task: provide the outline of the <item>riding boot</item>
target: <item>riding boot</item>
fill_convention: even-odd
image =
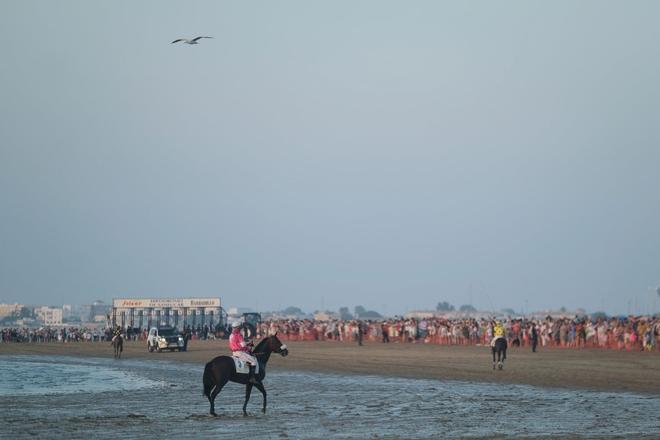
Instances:
[[[252,365],[250,365],[249,370],[249,374],[248,381],[253,384],[259,383],[256,377],[255,376],[255,369],[256,367]]]

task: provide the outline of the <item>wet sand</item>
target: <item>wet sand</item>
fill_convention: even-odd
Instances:
[[[589,349],[576,350],[566,349],[542,349],[533,354],[529,348],[510,349],[504,371],[493,371],[489,347],[367,343],[362,348],[355,344],[328,342],[287,342],[291,354],[287,357],[273,356],[268,369],[358,374],[373,374],[396,377],[524,384],[548,387],[581,388],[608,391],[625,391],[660,395],[660,353],[650,353]],[[123,357],[127,359],[155,359],[203,364],[217,355],[228,354],[227,340],[211,341],[191,341],[186,352],[148,353],[145,342],[129,342],[125,344]],[[25,354],[112,357],[112,350],[109,343],[83,343],[17,344],[0,344],[0,354]]]
[[[603,392],[475,382],[430,380],[350,374],[329,374],[299,371],[269,370],[265,385],[268,390],[268,412],[261,413],[263,398],[255,390],[247,407],[248,417],[242,415],[245,386],[228,383],[216,400],[217,417],[210,416],[208,400],[201,393],[201,364],[140,358],[116,360],[106,357],[0,355],[0,397],[0,422],[4,438],[89,439],[104,437],[111,431],[113,437],[139,440],[159,438],[186,439],[210,438],[327,439],[493,439],[656,439],[660,438],[660,426],[652,414],[660,414],[660,396],[631,393]]]

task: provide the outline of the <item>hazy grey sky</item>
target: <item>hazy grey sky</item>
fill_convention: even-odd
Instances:
[[[0,301],[61,304],[129,296],[220,296],[224,304],[273,309],[295,304],[306,310],[361,305],[390,314],[434,306],[440,300],[486,308],[535,309],[564,306],[612,312],[649,311],[660,270],[660,2],[555,1],[551,2],[329,1],[143,2],[39,1],[0,1]],[[214,36],[196,46],[168,44],[177,37]]]

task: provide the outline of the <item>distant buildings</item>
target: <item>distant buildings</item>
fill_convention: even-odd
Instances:
[[[100,300],[97,300],[87,307],[89,311],[88,315],[86,320],[90,322],[104,322],[108,320],[111,307]]]
[[[37,320],[43,322],[44,325],[49,326],[58,326],[62,325],[63,321],[63,309],[46,306],[42,306],[34,309]]]
[[[563,308],[558,310],[554,310],[548,309],[530,313],[527,314],[527,317],[535,319],[544,319],[548,317],[548,316],[554,319],[573,318],[577,316],[581,317],[587,315],[586,311],[580,308],[573,310],[568,310]]]
[[[407,319],[428,319],[433,318],[441,314],[440,312],[430,311],[417,311],[413,310],[406,313],[404,316]]]
[[[339,314],[334,312],[328,311],[318,311],[313,314],[314,320],[321,321],[325,321],[338,320],[339,318]]]
[[[0,319],[2,319],[12,315],[14,315],[18,316],[24,306],[25,305],[21,304],[16,303],[14,304],[0,304]]]
[[[72,305],[66,305],[66,304],[62,306],[63,318],[63,320],[70,319],[74,317],[74,309]]]
[[[472,311],[468,310],[464,311],[459,311],[455,310],[449,311],[443,311],[420,310],[416,311],[409,311],[403,316],[407,319],[426,319],[439,318],[451,320],[456,319],[464,319],[468,318],[479,319],[488,319],[500,316],[504,316],[504,314],[500,312],[482,311]]]
[[[92,306],[82,306],[64,305],[61,307],[47,305],[29,306],[22,304],[14,303],[16,304],[0,304],[0,319],[5,326],[13,325],[24,326],[46,326],[79,325],[82,323],[90,323],[89,318],[92,311],[97,312],[101,311],[104,315],[95,317],[101,322],[105,322],[107,318],[107,306],[99,304]]]
[[[229,316],[232,317],[239,317],[243,315],[243,313],[251,313],[256,311],[251,308],[247,307],[229,307],[226,311]]]

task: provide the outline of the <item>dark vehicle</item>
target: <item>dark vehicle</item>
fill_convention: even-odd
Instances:
[[[168,349],[181,351],[184,346],[184,339],[178,329],[167,326],[165,327],[153,327],[149,332],[147,340],[148,351],[150,352]]]
[[[221,307],[218,316],[218,322],[215,324],[214,329],[215,337],[219,339],[228,339],[231,332],[231,326],[228,320],[228,316],[226,311]]]
[[[255,338],[257,333],[257,329],[258,325],[262,322],[262,318],[260,313],[243,313],[243,332],[245,338]]]

